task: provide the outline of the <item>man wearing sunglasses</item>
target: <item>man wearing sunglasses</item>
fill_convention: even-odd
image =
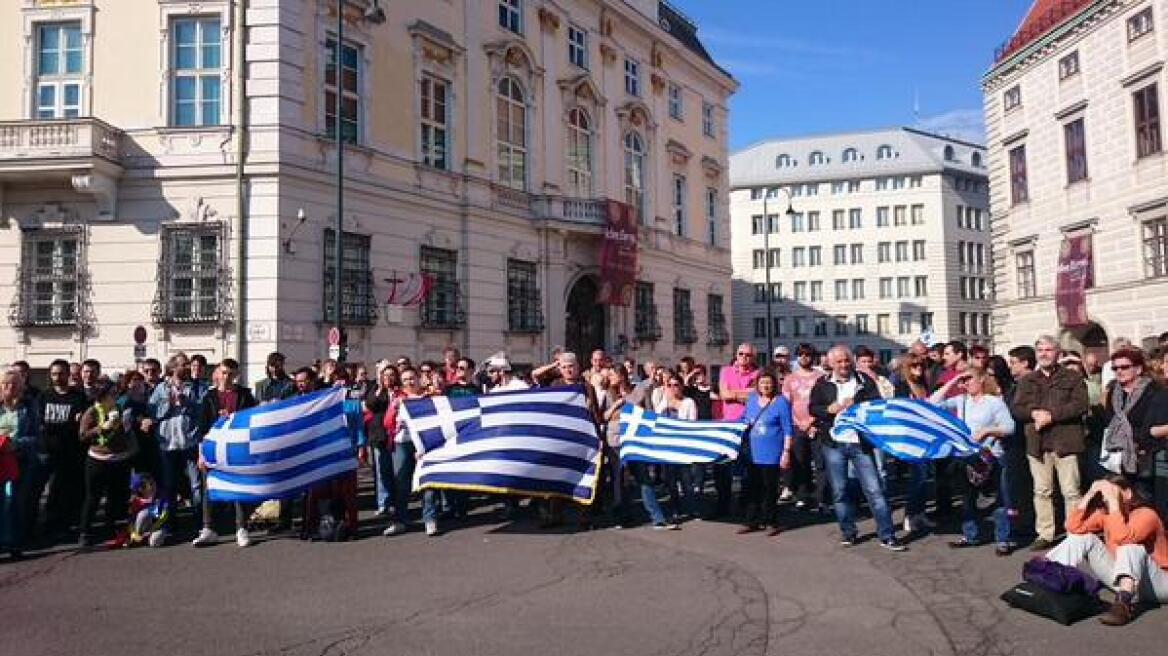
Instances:
[[[799,345],[796,351],[796,369],[782,380],[782,393],[791,405],[795,434],[792,449],[793,456],[789,484],[797,497],[796,508],[803,508],[813,483],[812,462],[819,474],[814,486],[815,493],[813,505],[824,511],[829,504],[826,470],[820,441],[815,440],[814,419],[809,412],[810,394],[816,383],[823,375],[822,371],[814,366],[818,353],[813,345],[805,343]]]

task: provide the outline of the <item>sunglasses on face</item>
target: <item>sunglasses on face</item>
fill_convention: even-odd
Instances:
[[[666,385],[669,387],[681,387],[680,383],[674,382],[670,382]]]
[[[753,354],[745,352],[740,352],[736,354],[739,357],[753,357]]]
[[[469,368],[464,365],[458,365],[457,367],[456,365],[456,370],[463,371],[467,370]]]
[[[1134,365],[1130,364],[1113,364],[1111,368],[1115,371],[1125,371],[1134,368]]]

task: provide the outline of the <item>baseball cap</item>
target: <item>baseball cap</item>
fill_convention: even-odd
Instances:
[[[783,345],[779,345],[774,349],[773,356],[790,356],[790,352],[789,348]]]
[[[487,360],[487,370],[495,369],[503,371],[511,371],[511,365],[507,357],[501,353],[497,353]]]

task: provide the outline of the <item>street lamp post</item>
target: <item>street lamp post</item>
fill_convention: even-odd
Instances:
[[[335,254],[333,307],[334,317],[334,325],[342,339],[337,360],[341,363],[345,358],[345,346],[342,311],[343,285],[344,169],[344,139],[342,133],[342,110],[343,88],[342,53],[344,41],[344,12],[347,0],[337,0],[336,15],[336,38],[333,55],[335,97],[334,114],[334,134],[337,154],[336,169],[336,209],[334,243]],[[362,14],[362,20],[375,25],[384,23],[386,19],[385,11],[379,6],[379,0],[371,0]]]
[[[764,235],[764,252],[766,317],[767,360],[772,359],[774,350],[773,337],[773,300],[771,277],[772,260],[770,256],[769,239],[771,224],[769,212],[769,188],[763,193],[764,203],[763,227]],[[787,208],[784,215],[789,217],[796,214],[793,208],[789,190],[787,196]]]

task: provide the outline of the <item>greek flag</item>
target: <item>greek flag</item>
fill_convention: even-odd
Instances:
[[[292,497],[322,481],[356,469],[357,464],[344,412],[346,389],[335,388],[241,411],[227,417],[220,418],[204,439],[201,452],[208,466],[207,486],[211,501],[234,501],[257,503],[270,499]]]
[[[965,457],[977,454],[981,447],[971,439],[971,430],[964,422],[945,410],[924,401],[907,399],[890,399],[866,402],[849,408],[838,416],[831,435],[838,440],[845,431],[853,431],[876,447],[902,461],[917,462],[950,457]]]
[[[414,489],[453,489],[515,494],[545,498],[560,497],[589,505],[594,498],[601,457],[599,438],[581,385],[500,393],[475,397],[433,397],[406,401],[403,405],[403,421],[419,454],[423,454],[415,471]]]
[[[626,404],[621,413],[620,422],[620,458],[622,462],[639,462],[663,464],[700,464],[725,462],[737,459],[746,427],[744,423],[734,422],[694,421],[679,420],[661,416],[640,407]]]

